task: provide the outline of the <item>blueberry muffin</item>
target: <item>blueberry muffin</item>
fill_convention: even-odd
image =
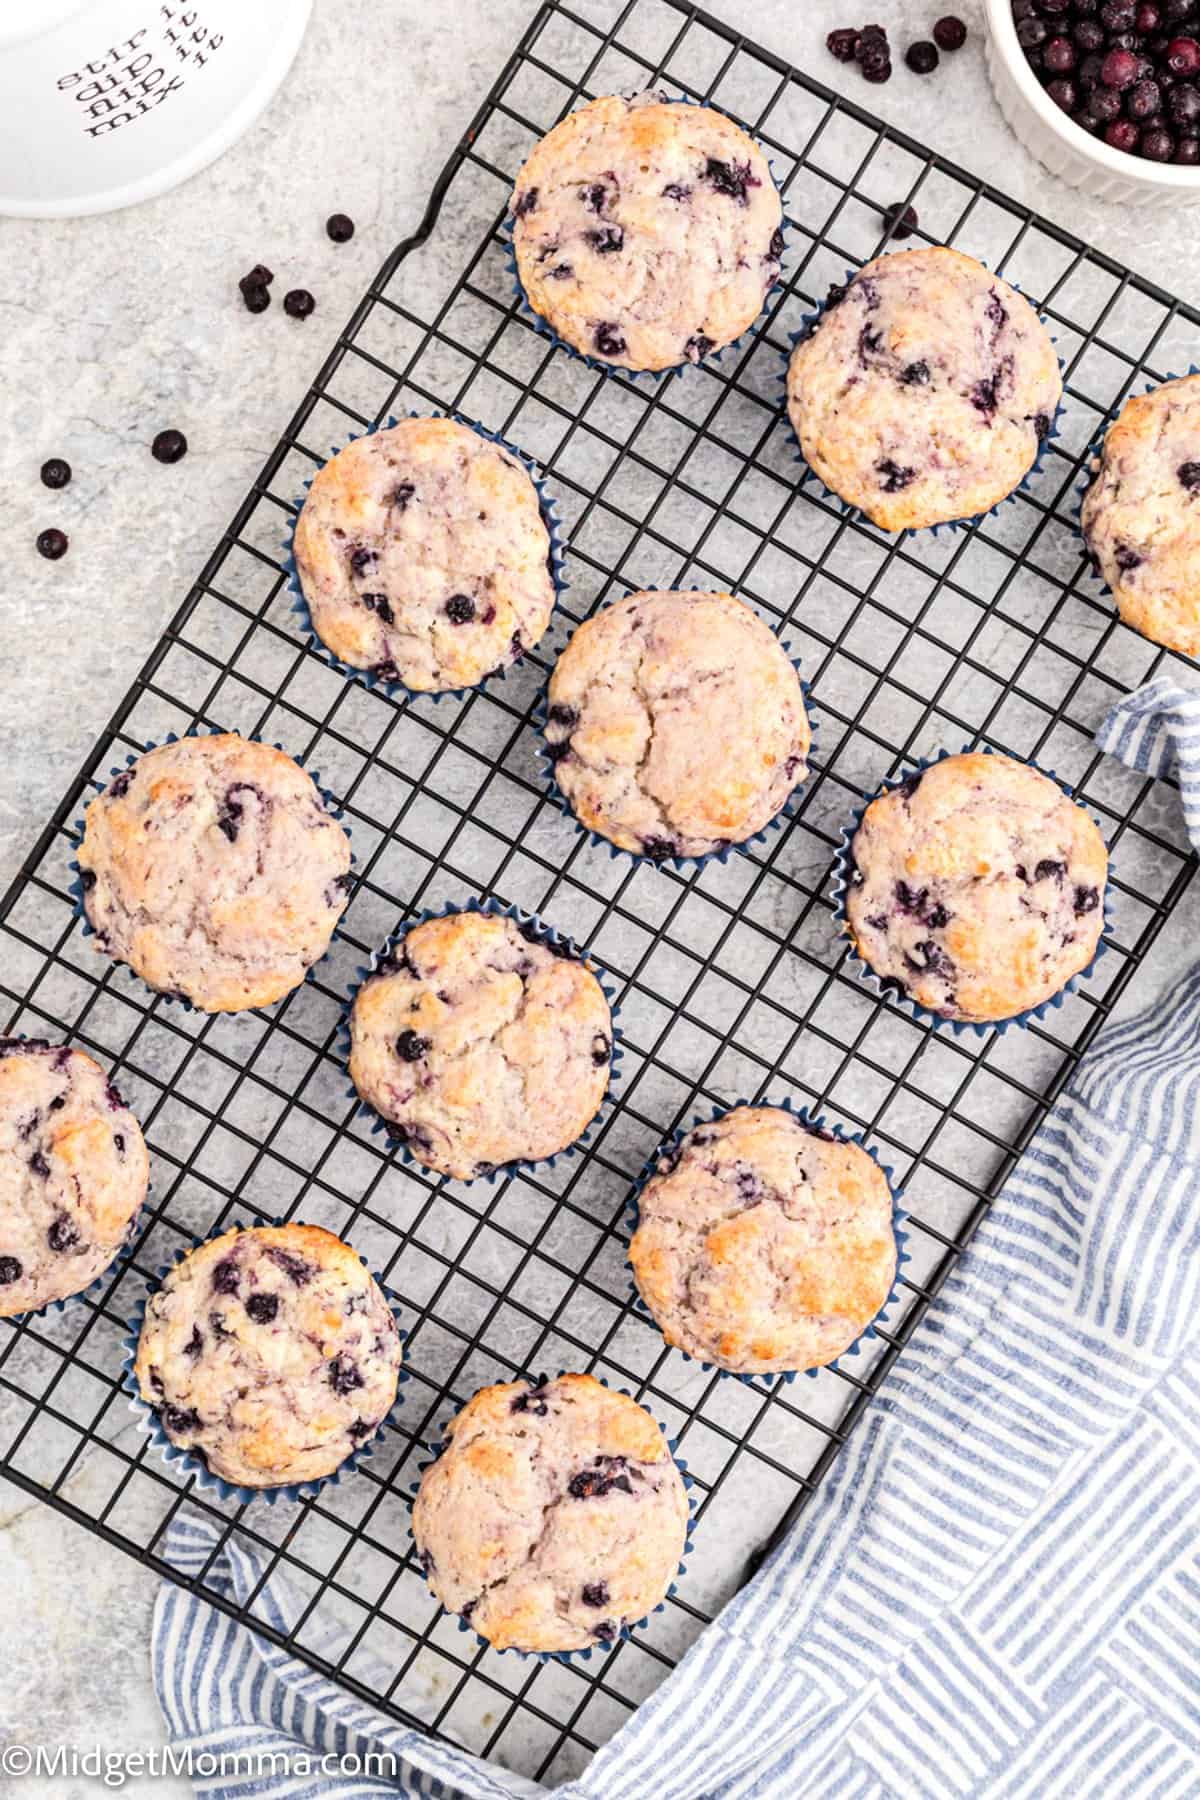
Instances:
[[[742,1106],[691,1131],[660,1161],[640,1194],[638,1223],[629,1254],[639,1291],[669,1345],[726,1370],[754,1374],[810,1369],[830,1363],[854,1341],[881,1310],[892,1287],[897,1261],[890,1190],[881,1169],[863,1149],[774,1106]]]
[[[1122,620],[1152,641],[1193,657],[1200,655],[1200,375],[1166,382],[1152,392],[1129,399],[1107,434],[1082,510],[1082,529],[1096,568],[1113,592]]]
[[[533,479],[516,455],[454,420],[439,418],[411,419],[351,442],[317,472],[299,516],[292,545],[299,579],[317,636],[345,664],[418,691],[439,692],[470,687],[517,660],[547,629],[555,599],[550,537]]]
[[[1103,932],[1107,852],[1093,820],[1047,776],[1005,756],[974,752],[950,756],[870,802],[850,845],[845,917],[858,954],[887,985],[947,1019],[982,1023],[1007,1019],[1046,1002],[1092,962]]]
[[[501,1384],[479,1390],[447,1428],[445,1447],[423,1474],[414,1508],[413,1534],[421,1565],[435,1597],[498,1650],[566,1652],[613,1643],[623,1627],[640,1621],[664,1599],[684,1552],[689,1514],[684,1483],[660,1429],[643,1407],[587,1375],[565,1374],[555,1380]]]
[[[598,1111],[609,1084],[613,1028],[608,1002],[597,976],[561,943],[550,944],[533,928],[501,916],[466,910],[427,921],[411,928],[357,991],[350,1017],[350,1073],[357,1091],[421,1163],[438,1173],[469,1180],[507,1163],[547,1159],[576,1141]]]
[[[151,750],[119,774],[89,806],[78,860],[86,915],[105,954],[129,964],[150,987],[185,998],[202,1010],[216,1012],[269,1005],[299,985],[309,967],[325,954],[352,885],[350,844],[308,773],[279,749],[230,734],[180,740]]]
[[[168,1439],[204,1461],[213,1473],[234,1485],[258,1488],[313,1482],[329,1475],[376,1432],[395,1402],[402,1353],[397,1325],[380,1288],[351,1248],[323,1228],[293,1224],[228,1232],[199,1246],[169,1271],[147,1305],[136,1356],[135,1375],[143,1399],[156,1410]]]
[[[889,254],[867,265],[842,288],[834,288],[817,323],[792,354],[787,375],[787,408],[805,459],[827,487],[887,532],[918,528],[983,514],[1013,492],[1033,466],[1062,398],[1062,379],[1051,338],[1026,299],[972,258],[944,247]]]
[[[736,124],[714,109],[668,103],[654,92],[628,99],[609,95],[582,106],[542,137],[519,173],[511,202],[516,268],[529,303],[568,344],[589,357],[632,370],[664,370],[688,360],[695,362],[735,340],[753,323],[779,273],[783,247],[781,203],[764,154]]]
[[[580,625],[556,664],[548,688],[546,743],[558,785],[581,824],[619,847],[655,859],[704,856],[751,837],[771,822],[806,775],[811,736],[800,679],[777,638],[748,606],[724,593],[635,592]]]
[[[129,1239],[147,1192],[150,1165],[141,1129],[100,1066],[81,1050],[32,1040],[0,1039],[0,1316],[12,1316],[83,1291],[102,1273]]]

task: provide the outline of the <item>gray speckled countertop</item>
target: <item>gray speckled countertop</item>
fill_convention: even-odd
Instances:
[[[266,114],[230,153],[179,190],[124,213],[78,221],[0,224],[0,388],[6,628],[0,641],[0,879],[6,884],[225,524],[343,320],[389,246],[416,223],[435,174],[533,11],[532,0],[464,0],[434,9],[411,0],[317,0],[312,26],[292,73]],[[123,1556],[0,1481],[1,1729],[10,1740],[147,1745],[163,1737],[148,1671],[149,1615],[157,1583]],[[825,32],[857,18],[842,0],[711,0],[724,19],[831,83],[846,79],[862,103],[1190,299],[1200,293],[1200,215],[1140,214],[1089,201],[1064,188],[1016,146],[990,95],[982,58],[980,0],[957,7],[973,29],[971,45],[925,81],[898,65],[890,86],[869,89],[825,55]],[[286,319],[279,304],[255,318],[237,303],[236,278],[260,258],[277,270],[276,296],[297,283],[313,289],[319,309],[305,324]],[[1200,919],[1194,891],[1133,989],[1148,997],[1190,959]],[[901,46],[945,8],[879,0],[869,8]],[[188,434],[190,454],[167,469],[150,459],[150,438],[168,424]],[[71,488],[56,496],[39,486],[37,467],[50,454],[66,455],[76,471]],[[34,554],[35,534],[51,523],[70,532],[70,557],[52,566]],[[349,246],[329,244],[322,223],[332,209],[349,211],[359,227]],[[85,1782],[54,1785],[55,1800],[111,1790]],[[47,1784],[0,1782],[0,1795],[47,1795]],[[152,1791],[167,1800],[188,1789],[159,1781]]]

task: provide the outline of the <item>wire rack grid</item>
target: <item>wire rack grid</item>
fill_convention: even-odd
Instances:
[[[127,1265],[63,1312],[6,1323],[0,1342],[0,1472],[152,1568],[183,1583],[385,1710],[551,1782],[576,1773],[655,1687],[816,1489],[1025,1145],[1181,896],[1193,870],[1171,795],[1095,754],[1090,733],[1111,699],[1172,660],[1121,626],[1082,557],[1071,509],[1089,443],[1128,391],[1186,365],[1197,313],[679,0],[547,2],[537,13],[437,182],[420,229],[391,255],[333,348],[250,493],[0,905],[0,985],[7,1029],[74,1041],[102,1056],[143,1120],[155,1165],[149,1220]],[[699,1501],[696,1552],[677,1593],[633,1638],[585,1663],[541,1664],[487,1651],[438,1610],[412,1564],[406,1493],[424,1440],[483,1382],[556,1367],[591,1369],[636,1393],[679,1439]],[[1068,376],[1062,432],[1017,500],[968,530],[887,537],[798,477],[777,387],[789,333],[835,279],[890,243],[887,207],[916,204],[922,241],[952,243],[1003,269],[1045,308]],[[723,106],[768,148],[791,221],[783,280],[757,333],[719,360],[654,383],[596,373],[540,337],[515,300],[499,231],[515,172],[536,138],[584,97],[653,86]],[[410,1332],[403,1422],[351,1480],[297,1505],[223,1504],[166,1465],[134,1430],[118,1380],[121,1336],[148,1279],[188,1234],[276,1215],[324,1223],[355,1243],[400,1298]],[[279,543],[306,475],[348,432],[408,410],[459,410],[532,452],[564,509],[572,584],[553,633],[502,682],[439,704],[372,691],[328,668],[289,612]],[[828,880],[839,828],[863,793],[911,757],[985,743],[1051,767],[1074,782],[1111,843],[1116,904],[1108,954],[1082,989],[1031,1029],[962,1039],[915,1022],[854,978],[832,920]],[[699,1108],[786,1094],[867,1135],[906,1186],[912,1256],[896,1304],[863,1354],[794,1384],[724,1379],[672,1353],[629,1301],[625,1215],[632,1179],[655,1144]],[[593,951],[618,983],[627,1054],[616,1105],[583,1155],[489,1184],[437,1181],[389,1152],[352,1105],[336,1033],[355,970],[401,918],[475,893],[533,908]],[[683,585],[734,589],[783,632],[812,686],[821,750],[795,820],[747,855],[680,871],[634,865],[588,845],[549,799],[530,720],[550,666],[574,624],[617,591]],[[74,820],[126,753],[199,725],[260,734],[304,757],[347,808],[359,882],[333,951],[289,1000],[267,1011],[210,1018],[168,1004],[84,942],[69,890]],[[171,1563],[165,1533],[178,1515],[205,1517],[286,1576],[295,1604],[284,1622],[265,1620],[261,1586],[243,1600]]]

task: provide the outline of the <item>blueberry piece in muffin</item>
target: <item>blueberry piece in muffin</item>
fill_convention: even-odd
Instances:
[[[422,1477],[412,1516],[418,1561],[435,1596],[498,1650],[513,1648],[530,1653],[565,1652],[609,1644],[663,1601],[687,1542],[688,1505],[682,1476],[655,1421],[631,1397],[610,1391],[591,1376],[570,1374],[536,1385],[509,1383],[481,1389],[448,1426],[445,1445]]]
[[[753,323],[778,275],[783,248],[781,204],[765,156],[737,124],[714,109],[669,103],[654,92],[627,99],[611,95],[586,104],[558,124],[537,144],[518,176],[511,203],[514,250],[522,288],[532,308],[568,343],[583,354],[634,370],[660,370],[698,360],[735,340]]]

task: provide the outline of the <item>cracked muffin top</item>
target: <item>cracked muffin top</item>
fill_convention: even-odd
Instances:
[[[688,1508],[684,1483],[660,1428],[642,1406],[587,1375],[565,1374],[555,1380],[501,1384],[480,1390],[447,1427],[447,1443],[422,1476],[413,1514],[413,1535],[421,1565],[435,1597],[498,1650],[562,1652],[612,1644],[624,1626],[640,1621],[661,1602],[676,1574],[686,1543]]]
[[[309,775],[284,752],[232,733],[164,743],[118,774],[88,808],[78,860],[86,914],[103,952],[127,964],[154,989],[184,997],[200,1009],[215,1012],[270,1005],[299,985],[311,965],[325,954],[351,887],[349,842]]]
[[[742,129],[722,113],[645,93],[631,98],[605,96],[577,109],[540,140],[518,175],[511,202],[516,265],[529,303],[567,343],[589,357],[632,370],[661,370],[701,358],[735,340],[753,323],[779,274],[783,247],[781,203],[766,158]]]
[[[1169,381],[1148,393],[1128,399],[1108,433],[1081,511],[1082,530],[1097,570],[1111,589],[1123,621],[1153,641],[1193,657],[1200,655],[1200,375]]]
[[[469,1180],[510,1162],[543,1160],[573,1144],[595,1116],[607,1091],[612,1053],[612,1023],[608,1002],[597,976],[562,943],[548,944],[536,929],[502,916],[464,910],[414,925],[359,989],[350,1015],[350,1073],[357,1091],[420,1162],[439,1173]]]
[[[143,1399],[155,1409],[171,1442],[203,1458],[213,1473],[234,1484],[260,1488],[314,1481],[333,1473],[350,1454],[372,1437],[394,1404],[402,1356],[398,1328],[380,1288],[352,1248],[318,1226],[291,1225],[231,1230],[199,1246],[169,1271],[147,1305],[134,1368]]]
[[[968,255],[937,247],[888,254],[865,266],[842,288],[834,288],[809,336],[795,345],[787,374],[787,405],[804,457],[826,486],[887,532],[975,517],[1004,500],[1027,475],[1052,427],[1063,389],[1052,339],[1024,297]]]
[[[8,1317],[81,1292],[104,1270],[127,1241],[147,1192],[150,1163],[140,1126],[98,1064],[85,1051],[34,1040],[0,1039],[0,1316]]]
[[[510,665],[539,641],[548,626],[555,600],[550,537],[534,481],[518,457],[457,420],[416,417],[352,441],[318,471],[298,518],[293,547],[297,571],[317,636],[345,664],[418,691],[439,692],[469,687]]]
[[[884,1173],[865,1150],[774,1106],[742,1106],[690,1131],[662,1158],[638,1198],[639,1223],[630,1247],[630,1259],[639,1291],[668,1343],[705,1362],[742,1374],[807,1370],[830,1363],[856,1339],[886,1303],[898,1262],[890,1191]]]
[[[1006,756],[975,752],[949,756],[870,802],[850,846],[851,874],[845,898],[848,925],[859,955],[882,980],[942,1017],[980,1023],[1003,1020],[1042,1004],[1091,963],[1103,931],[1108,855],[1094,820],[1047,776]]]
[[[655,860],[703,856],[750,838],[769,824],[807,774],[811,735],[800,679],[775,635],[748,606],[726,594],[664,591],[632,593],[581,624],[557,661],[549,683],[545,740],[557,783],[581,824],[619,847]]]

